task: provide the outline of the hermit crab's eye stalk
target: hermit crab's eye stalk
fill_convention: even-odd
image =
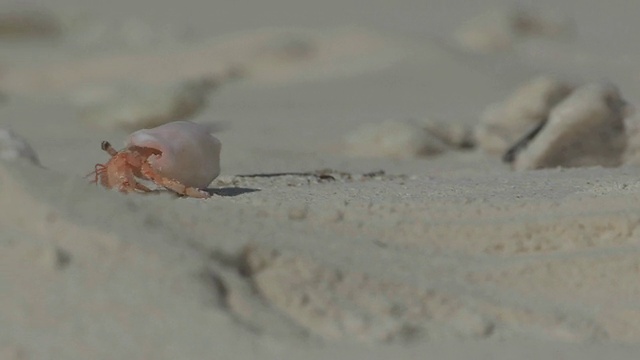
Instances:
[[[118,153],[117,152],[108,141],[102,141],[101,145],[101,149],[104,151],[106,151],[109,155],[114,156]]]

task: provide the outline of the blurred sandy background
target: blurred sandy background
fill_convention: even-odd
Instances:
[[[454,0],[368,1],[263,1],[145,0],[125,1],[32,0],[0,3],[0,271],[0,359],[231,359],[364,358],[585,359],[631,357],[640,339],[640,168],[640,127],[634,110],[640,97],[639,5],[633,1],[472,1]],[[170,194],[124,195],[89,184],[86,175],[107,159],[99,144],[107,139],[119,148],[130,131],[181,119],[222,125],[222,175],[211,184],[212,199],[177,198]]]

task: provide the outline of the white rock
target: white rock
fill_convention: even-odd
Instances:
[[[220,83],[215,79],[203,79],[194,81],[188,81],[164,87],[128,84],[86,87],[73,96],[73,101],[81,107],[81,118],[91,124],[106,128],[122,128],[130,131],[164,124],[173,121],[184,120],[195,115],[206,106],[209,93]]]
[[[478,146],[487,153],[496,154],[502,154],[531,129],[547,119],[551,109],[571,92],[572,87],[568,84],[547,76],[540,76],[520,87],[503,102],[492,104],[485,110],[475,130],[475,138]]]
[[[12,131],[7,129],[0,129],[0,159],[10,161],[14,161],[20,159],[25,159],[36,165],[40,165],[40,162],[36,153],[26,140]]]
[[[518,170],[558,167],[602,166],[607,167],[620,166],[627,142],[624,119],[629,114],[630,108],[622,98],[617,88],[610,84],[588,84],[579,88],[553,109],[547,122],[538,135],[533,138],[522,151],[516,154],[513,166]]]
[[[625,128],[627,135],[627,146],[623,158],[623,162],[629,165],[640,166],[640,116],[635,116],[625,120]]]

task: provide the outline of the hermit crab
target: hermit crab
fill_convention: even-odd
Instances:
[[[207,198],[211,195],[204,189],[220,174],[220,158],[221,142],[211,134],[212,127],[187,121],[176,121],[153,128],[134,131],[127,139],[125,148],[119,151],[115,150],[109,142],[103,141],[101,146],[112,158],[104,164],[96,164],[95,171],[90,174],[95,176],[93,183],[97,183],[109,189],[114,188],[124,193],[135,192],[148,192],[153,191],[142,182],[150,182],[170,190],[180,195],[198,198]]]

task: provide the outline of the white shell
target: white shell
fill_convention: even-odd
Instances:
[[[126,143],[127,147],[135,146],[153,148],[161,151],[161,154],[149,157],[149,162],[156,172],[165,177],[178,181],[187,186],[198,188],[205,188],[220,174],[220,159],[221,143],[217,138],[210,134],[211,128],[207,126],[187,121],[176,121],[153,128],[135,131],[129,137]]]

